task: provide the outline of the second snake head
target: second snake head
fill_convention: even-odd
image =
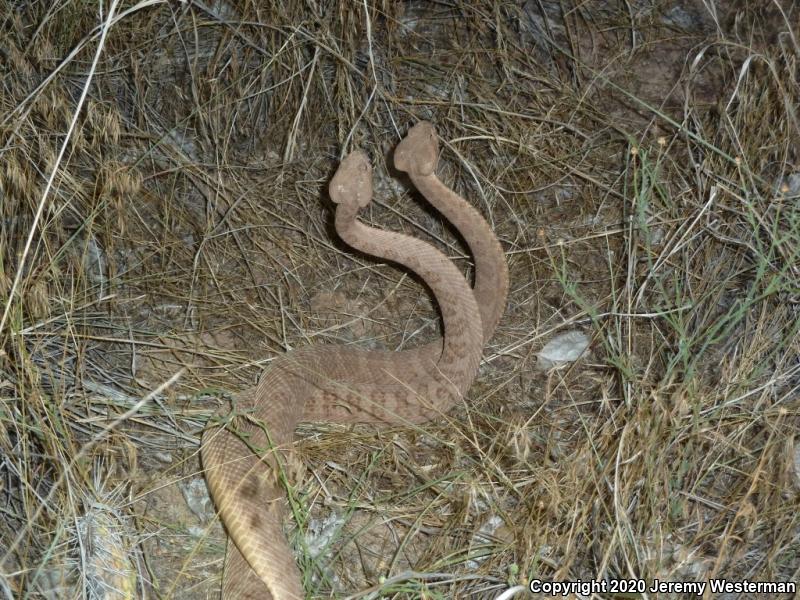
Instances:
[[[394,155],[394,163],[396,168],[411,175],[425,176],[430,175],[435,171],[438,161],[438,140],[434,128],[429,122],[421,121],[412,127],[404,139],[397,145]]]
[[[359,208],[364,208],[369,204],[372,198],[372,167],[365,153],[357,150],[350,153],[343,159],[329,185],[329,193],[332,200],[337,204],[346,204],[352,202],[356,203]]]

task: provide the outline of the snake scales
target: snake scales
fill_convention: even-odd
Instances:
[[[301,421],[363,422],[382,424],[424,422],[447,410],[466,393],[477,372],[483,346],[491,336],[503,312],[508,290],[508,271],[503,251],[494,233],[478,211],[440,181],[434,173],[438,160],[438,141],[433,128],[428,122],[417,123],[395,149],[395,166],[406,173],[423,196],[462,234],[475,261],[475,283],[472,289],[457,267],[434,247],[413,237],[369,227],[356,220],[358,210],[367,206],[372,198],[371,166],[363,152],[352,152],[342,161],[328,188],[336,207],[335,226],[340,237],[354,249],[400,264],[420,275],[433,292],[443,318],[444,337],[420,347],[398,352],[369,351],[333,346],[314,346],[293,351],[278,357],[263,374],[256,387],[236,396],[234,413],[222,409],[202,437],[201,455],[209,488],[230,538],[224,569],[222,592],[223,600],[299,600],[305,597],[298,569],[282,529],[284,489],[280,481],[276,452],[290,451],[296,426]]]

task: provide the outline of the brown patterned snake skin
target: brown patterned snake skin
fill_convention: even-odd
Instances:
[[[281,454],[290,450],[298,421],[365,422],[383,424],[418,423],[437,417],[465,395],[476,373],[484,344],[491,336],[503,312],[508,289],[508,275],[504,254],[488,223],[466,201],[441,183],[434,173],[438,160],[438,142],[432,126],[424,121],[413,127],[395,151],[395,166],[406,173],[423,196],[457,228],[470,248],[475,262],[475,285],[472,289],[451,261],[432,246],[413,237],[368,227],[356,220],[358,210],[367,206],[372,198],[371,168],[365,154],[353,151],[341,163],[328,189],[336,206],[335,227],[341,238],[355,249],[404,266],[418,274],[431,288],[442,315],[445,337],[417,348],[398,352],[369,351],[337,346],[318,346],[302,348],[280,356],[265,371],[256,387],[237,396],[234,411],[221,410],[202,438],[201,453],[206,476],[215,504],[230,536],[224,569],[222,595],[224,600],[299,600],[305,597],[300,574],[282,529],[285,489],[279,476]]]

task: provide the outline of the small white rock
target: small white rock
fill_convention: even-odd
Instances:
[[[179,487],[189,508],[201,521],[206,522],[215,515],[214,510],[205,480],[201,476],[181,483],[180,482]]]
[[[323,520],[317,519],[311,519],[309,523],[308,532],[306,536],[306,541],[309,554],[313,557],[319,556],[322,552],[328,548],[330,544],[345,522],[345,519],[333,512]]]
[[[559,335],[554,338],[544,346],[537,356],[538,358],[537,367],[542,370],[547,370],[555,367],[564,365],[575,361],[585,352],[589,345],[589,338],[583,333],[579,331],[571,331]]]
[[[793,458],[794,460],[794,468],[795,484],[798,489],[800,489],[800,444],[795,441],[794,450],[794,454]]]

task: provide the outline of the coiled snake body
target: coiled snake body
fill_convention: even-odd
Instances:
[[[492,334],[502,314],[508,290],[507,268],[503,252],[489,225],[473,207],[447,187],[433,174],[438,160],[438,143],[432,126],[424,121],[414,126],[395,151],[395,166],[409,175],[416,188],[460,231],[475,259],[475,284],[473,289],[449,259],[432,246],[413,237],[369,227],[356,220],[358,210],[368,205],[372,198],[371,167],[364,153],[356,151],[344,158],[329,186],[330,196],[336,204],[335,230],[352,248],[404,266],[418,274],[430,286],[442,314],[445,337],[421,347],[399,352],[377,352],[330,346],[302,348],[278,357],[265,372],[256,387],[236,397],[236,415],[218,414],[220,424],[208,428],[202,437],[201,454],[208,484],[222,520],[230,536],[224,569],[222,596],[224,600],[301,600],[304,596],[299,571],[282,530],[284,493],[274,452],[290,450],[298,421],[366,422],[387,424],[425,422],[445,411],[466,393],[476,374],[484,344]]]

